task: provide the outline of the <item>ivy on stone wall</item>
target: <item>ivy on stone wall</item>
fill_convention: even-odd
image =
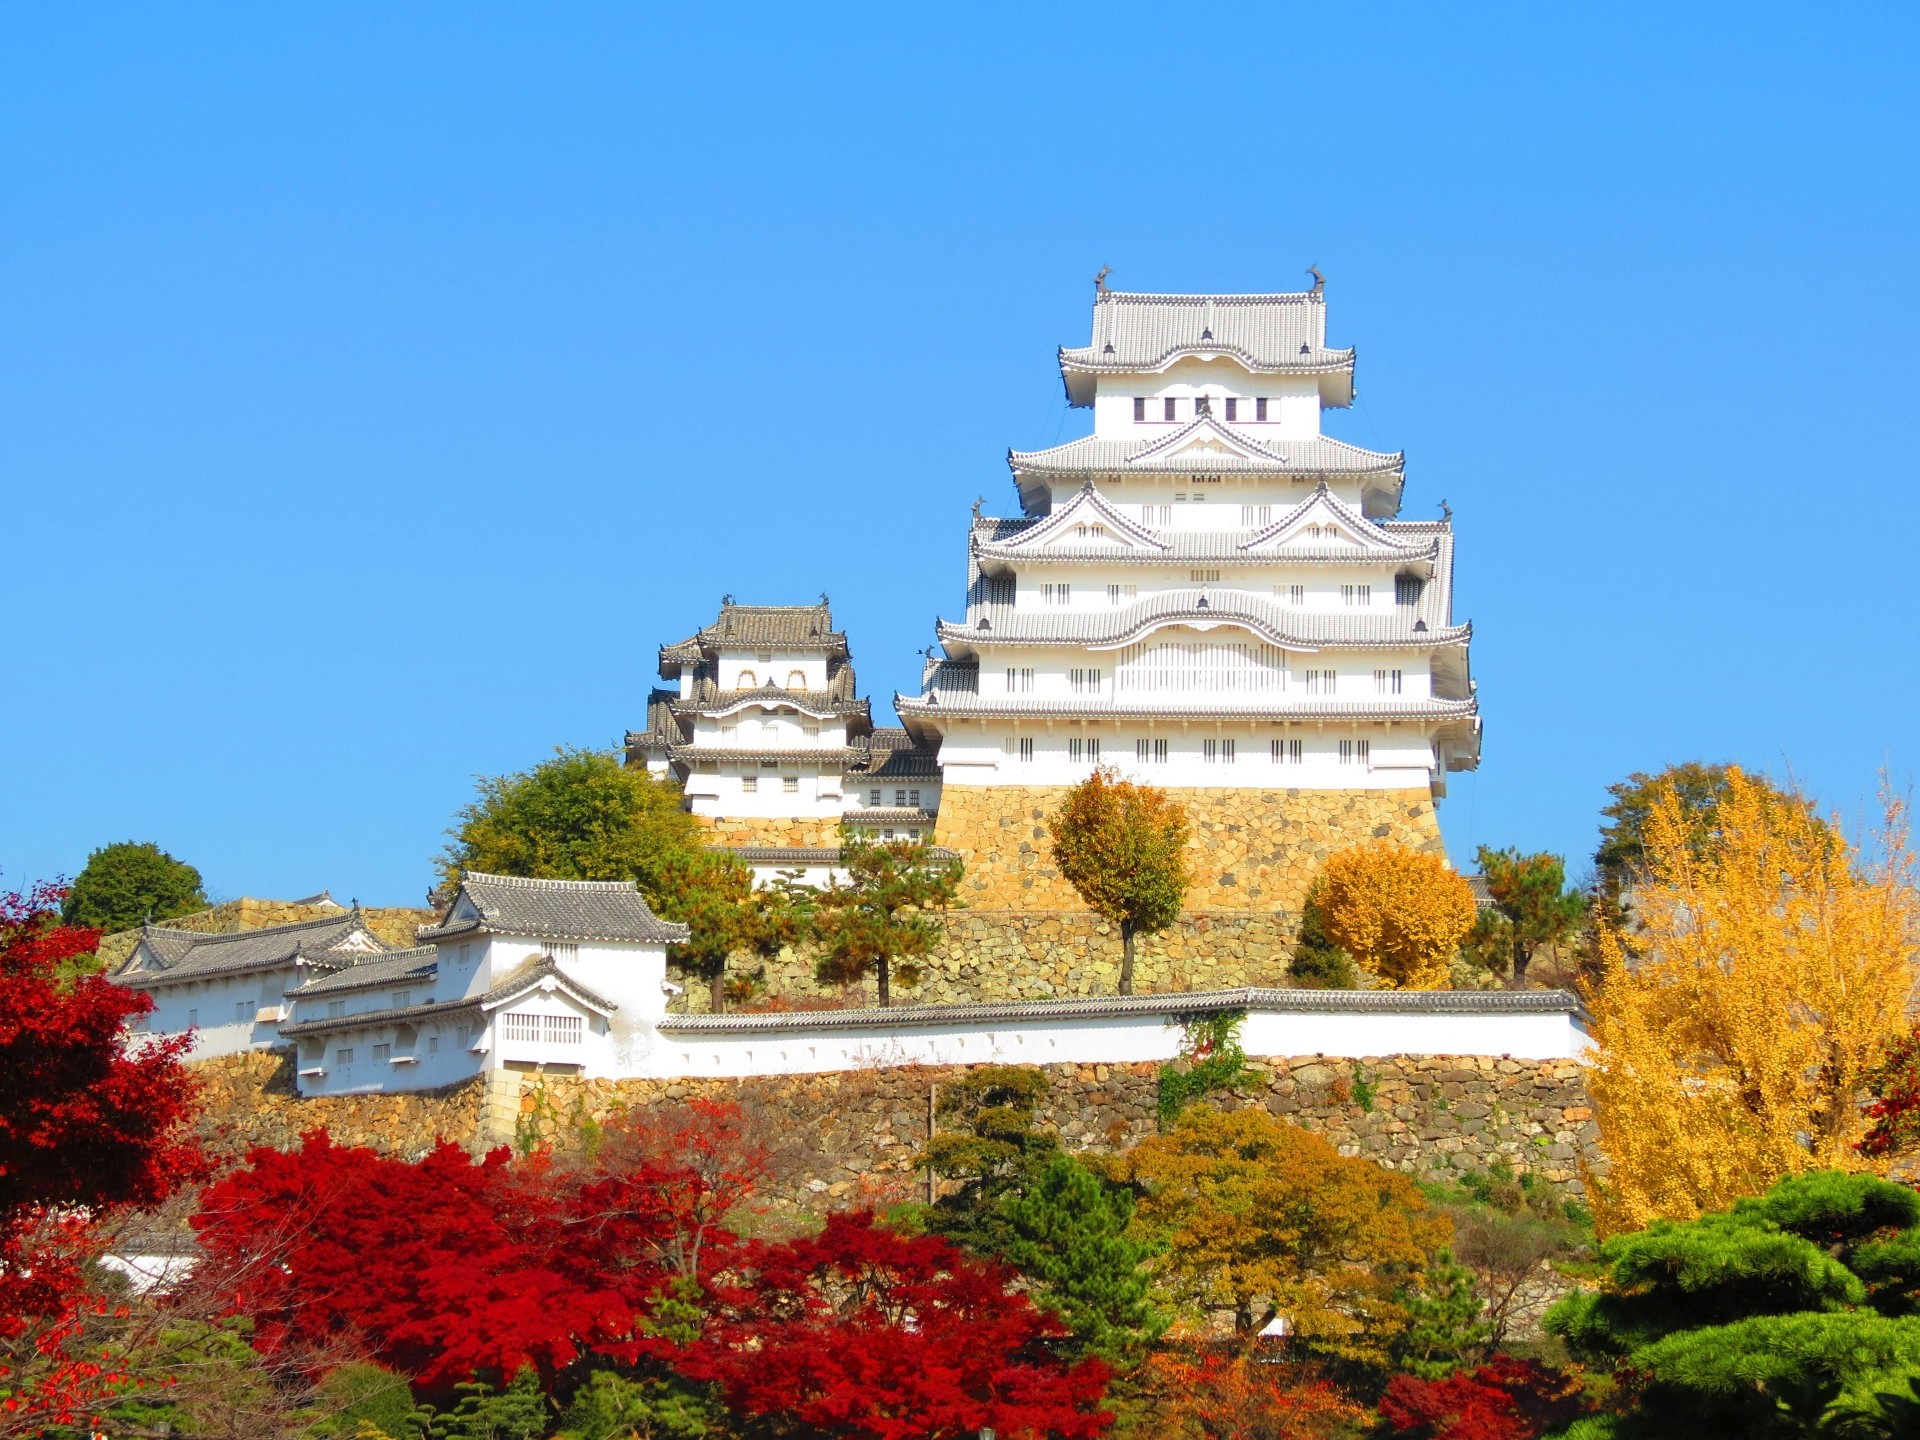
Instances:
[[[1184,1038],[1178,1060],[1160,1068],[1158,1079],[1158,1119],[1163,1131],[1171,1126],[1190,1102],[1201,1096],[1234,1085],[1246,1074],[1246,1057],[1238,1039],[1245,1012],[1237,1010],[1188,1019],[1183,1024]]]

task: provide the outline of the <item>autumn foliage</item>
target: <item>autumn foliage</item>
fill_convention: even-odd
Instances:
[[[1053,860],[1092,911],[1116,925],[1122,938],[1121,993],[1132,993],[1136,936],[1161,931],[1176,918],[1190,882],[1183,851],[1191,831],[1185,809],[1162,789],[1120,778],[1117,772],[1103,766],[1070,790],[1049,823]]]
[[[1443,988],[1449,979],[1449,963],[1474,924],[1474,897],[1466,880],[1450,868],[1443,857],[1383,841],[1340,850],[1329,859],[1321,877],[1318,910],[1328,938],[1389,987],[1416,990]]]
[[[1330,1384],[1295,1366],[1276,1363],[1277,1357],[1177,1345],[1149,1357],[1140,1379],[1153,1407],[1153,1434],[1187,1440],[1325,1440],[1350,1433],[1367,1418],[1366,1412]]]
[[[1488,1364],[1434,1381],[1403,1375],[1390,1379],[1379,1405],[1380,1415],[1394,1436],[1415,1440],[1531,1440],[1568,1425],[1586,1411],[1578,1381],[1530,1360],[1496,1356]]]
[[[1066,1334],[1063,1324],[1011,1290],[1016,1274],[1004,1266],[968,1259],[940,1236],[905,1238],[878,1227],[870,1213],[832,1214],[820,1235],[751,1247],[706,1332],[677,1362],[684,1375],[713,1383],[735,1413],[778,1420],[782,1433],[827,1434],[875,1440],[971,1435],[988,1428],[1005,1435],[1050,1435],[1066,1440],[1099,1435],[1112,1417],[1100,1407],[1109,1372],[1098,1358],[1063,1365],[1048,1343]]]
[[[0,1397],[0,1410],[65,1423],[119,1378],[103,1360],[75,1348],[84,1321],[109,1303],[92,1289],[87,1266],[96,1252],[95,1227],[115,1214],[156,1205],[201,1171],[201,1157],[190,1133],[193,1087],[180,1062],[186,1038],[123,1049],[127,1024],[152,1009],[149,997],[92,975],[69,975],[70,961],[95,949],[100,932],[58,923],[62,889],[44,884],[29,892],[0,895]]]
[[[1604,923],[1597,938],[1603,970],[1589,997],[1595,1045],[1588,1072],[1609,1170],[1592,1189],[1602,1230],[1636,1229],[1659,1217],[1686,1219],[1763,1190],[1776,1178],[1813,1169],[1857,1167],[1865,1123],[1857,1099],[1907,1026],[1905,1016],[1920,936],[1904,807],[1889,801],[1876,855],[1865,855],[1805,802],[1730,767],[1706,837],[1674,794],[1655,795],[1643,827],[1645,870],[1634,896],[1632,931]]]

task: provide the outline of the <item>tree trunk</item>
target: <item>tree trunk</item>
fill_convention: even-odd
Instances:
[[[878,1005],[883,1008],[890,1007],[890,964],[889,957],[883,956],[878,960],[877,974]]]
[[[1516,990],[1525,988],[1526,973],[1530,963],[1532,946],[1517,938],[1514,943],[1512,964],[1513,972],[1513,986]]]
[[[1123,953],[1119,984],[1119,993],[1130,996],[1133,992],[1135,952],[1135,931],[1132,926],[1122,923],[1121,930]]]
[[[709,977],[710,1003],[710,1010],[716,1014],[724,1012],[726,1008],[725,985],[725,971],[723,966],[713,970]]]

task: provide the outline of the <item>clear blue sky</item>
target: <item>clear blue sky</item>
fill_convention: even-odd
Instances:
[[[656,647],[710,618],[723,591],[760,603],[831,596],[877,710],[914,682],[935,615],[960,607],[968,503],[1013,506],[1003,451],[1072,438],[1089,419],[1064,407],[1053,349],[1085,338],[1094,270],[1131,289],[1298,289],[1311,262],[1327,273],[1331,340],[1359,346],[1360,404],[1329,427],[1359,444],[1409,453],[1408,517],[1452,503],[1487,730],[1483,769],[1457,779],[1442,815],[1456,857],[1487,841],[1587,855],[1609,781],[1686,757],[1791,767],[1825,801],[1857,815],[1883,762],[1904,780],[1916,766],[1914,455],[1920,23],[1912,6],[1609,5],[643,7],[581,5],[13,5],[0,12],[0,470],[12,694],[0,709],[0,866],[7,884],[78,869],[101,842],[151,838],[201,867],[217,895],[309,893],[411,904],[473,775],[527,767],[558,742],[607,745],[641,719]]]

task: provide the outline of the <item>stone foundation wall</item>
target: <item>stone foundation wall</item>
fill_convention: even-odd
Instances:
[[[1443,850],[1434,801],[1426,789],[1351,791],[1295,789],[1175,789],[1168,792],[1186,806],[1193,831],[1187,853],[1193,881],[1186,902],[1193,911],[1268,909],[1298,913],[1309,885],[1329,854],[1353,844],[1379,838],[1438,853]],[[963,854],[968,868],[961,895],[975,910],[1055,911],[1084,909],[1077,894],[1052,865],[1046,823],[1062,801],[1066,787],[978,786],[949,785],[943,790],[934,841]]]
[[[442,1137],[468,1147],[487,1144],[489,1132],[483,1128],[489,1114],[484,1082],[479,1078],[440,1090],[405,1094],[302,1098],[295,1093],[291,1053],[260,1051],[193,1062],[188,1067],[201,1086],[199,1134],[203,1144],[220,1160],[237,1160],[253,1145],[293,1149],[305,1132],[323,1127],[339,1143],[369,1146],[384,1153],[413,1157],[426,1152]]]
[[[345,914],[340,908],[245,897],[163,922],[165,927],[209,934],[229,934]],[[361,912],[369,930],[392,946],[414,945],[416,927],[434,922],[437,912],[423,907],[364,908]],[[140,933],[136,928],[103,937],[98,953],[109,971],[124,963],[137,945]]]
[[[762,1201],[774,1214],[798,1216],[856,1203],[885,1204],[925,1195],[925,1174],[913,1164],[928,1135],[930,1093],[965,1073],[954,1066],[871,1069],[830,1075],[732,1080],[608,1081],[498,1074],[431,1093],[299,1099],[293,1092],[291,1064],[279,1055],[260,1053],[195,1063],[192,1069],[203,1085],[202,1139],[221,1160],[237,1160],[254,1144],[290,1149],[308,1131],[324,1127],[335,1140],[411,1158],[445,1137],[478,1152],[499,1144],[577,1144],[586,1120],[602,1121],[625,1108],[700,1097],[740,1104],[774,1164]],[[1580,1192],[1579,1163],[1598,1164],[1597,1128],[1577,1064],[1484,1057],[1391,1057],[1352,1061],[1304,1057],[1253,1060],[1246,1083],[1209,1101],[1227,1108],[1255,1106],[1326,1136],[1346,1155],[1362,1155],[1408,1174],[1478,1172],[1500,1158],[1572,1195]],[[1125,1149],[1156,1131],[1158,1066],[1134,1065],[1042,1066],[1050,1085],[1038,1119],[1074,1152],[1102,1153]]]
[[[733,847],[778,847],[817,848],[836,847],[842,843],[839,817],[794,818],[778,817],[750,818],[718,818],[695,814],[694,820],[712,836],[708,843]]]
[[[896,1004],[960,1003],[1116,994],[1121,951],[1117,929],[1085,909],[1030,913],[965,910],[947,914],[945,941],[913,987],[895,981]],[[1284,985],[1298,917],[1275,911],[1217,911],[1182,915],[1168,931],[1137,939],[1135,988],[1138,994]],[[874,1001],[874,985],[826,988],[815,983],[811,954],[788,951],[766,966],[764,994],[778,1003],[826,1002],[851,1006]],[[706,988],[690,984],[671,1008],[700,1012],[709,1008]],[[760,968],[736,957],[736,971]]]
[[[1255,1061],[1246,1084],[1212,1099],[1226,1108],[1256,1106],[1326,1136],[1346,1155],[1361,1155],[1409,1174],[1476,1172],[1503,1158],[1519,1173],[1536,1173],[1566,1195],[1580,1194],[1579,1161],[1598,1162],[1597,1129],[1577,1065],[1480,1057],[1392,1057],[1355,1062],[1308,1058]],[[818,1076],[721,1081],[583,1081],[554,1077],[524,1081],[518,1098],[496,1094],[494,1126],[565,1146],[587,1117],[599,1121],[625,1107],[698,1097],[738,1102],[773,1156],[773,1173],[762,1200],[775,1214],[808,1214],[856,1203],[887,1203],[925,1196],[926,1176],[913,1163],[929,1132],[929,1092],[963,1073],[953,1068],[909,1067]],[[1044,1066],[1051,1088],[1038,1119],[1073,1152],[1119,1151],[1156,1132],[1158,1066]]]

